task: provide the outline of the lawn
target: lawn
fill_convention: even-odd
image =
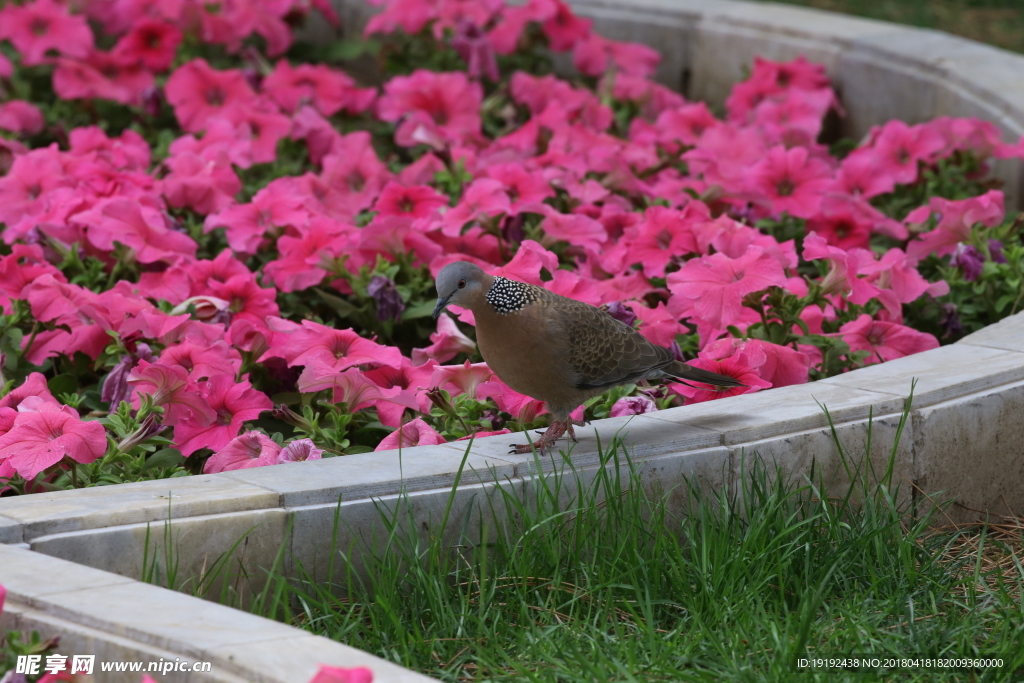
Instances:
[[[743,489],[734,497],[690,483],[688,515],[673,515],[668,493],[646,493],[621,444],[610,445],[605,461],[628,466],[608,468],[590,482],[573,470],[539,480],[534,497],[505,489],[500,514],[482,526],[497,529],[496,537],[463,536],[454,543],[422,539],[400,515],[385,515],[391,534],[378,540],[362,580],[352,576],[345,585],[277,578],[258,602],[258,611],[446,681],[573,681],[790,680],[797,675],[810,680],[1019,680],[1024,673],[1024,617],[1021,610],[1021,525],[1009,519],[989,528],[940,526],[942,511],[912,519],[908,507],[897,504],[901,485],[876,472],[882,483],[868,487],[863,476],[840,497],[826,497],[812,479],[789,481],[751,455]],[[872,667],[846,671],[801,668],[802,658],[857,654],[876,657],[1003,658],[1001,668]]]
[[[940,30],[1014,51],[1024,52],[1024,3],[1019,0],[781,0],[787,3]]]

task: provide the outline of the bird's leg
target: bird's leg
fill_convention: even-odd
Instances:
[[[516,453],[521,454],[530,453],[534,447],[540,452],[544,451],[566,432],[569,421],[562,422],[553,420],[549,427],[541,437],[531,445],[529,444],[512,444],[510,453]]]
[[[575,443],[578,443],[578,440],[575,435],[573,426],[585,426],[587,423],[583,419],[579,420],[575,420],[571,418],[567,422],[567,429],[569,438]]]

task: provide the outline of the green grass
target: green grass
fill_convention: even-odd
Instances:
[[[881,483],[869,486],[861,475],[841,498],[823,497],[819,483],[787,481],[778,471],[751,457],[738,496],[689,484],[688,515],[672,516],[671,493],[648,494],[620,444],[612,443],[604,453],[608,466],[591,480],[574,470],[537,479],[534,494],[525,497],[507,484],[481,524],[492,533],[427,537],[400,512],[380,512],[390,532],[377,542],[363,572],[338,585],[274,576],[255,602],[255,610],[447,681],[506,681],[931,680],[1009,681],[1024,678],[1024,619],[1021,608],[1020,526],[997,541],[987,529],[929,531],[930,514],[914,521],[897,503],[900,488],[881,472]],[[840,653],[878,656],[1003,657],[1003,668],[972,671],[910,669],[845,671],[799,669],[799,658]]]
[[[1024,52],[1024,1],[1020,0],[771,0],[899,23],[940,30],[1014,51]]]

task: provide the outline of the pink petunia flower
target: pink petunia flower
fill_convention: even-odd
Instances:
[[[136,63],[125,63],[109,53],[94,49],[85,59],[59,58],[53,76],[53,89],[61,99],[108,99],[123,104],[138,105],[142,102],[144,93],[153,86],[153,74]]]
[[[546,412],[545,403],[515,391],[502,382],[498,381],[489,381],[480,384],[477,391],[478,399],[489,398],[493,400],[500,410],[509,414],[520,423],[530,423],[538,416]],[[581,419],[574,411],[573,419]]]
[[[164,163],[170,171],[160,182],[160,189],[169,204],[176,208],[190,208],[201,214],[207,215],[221,211],[234,203],[234,197],[243,187],[225,152],[208,159],[192,152],[184,152],[167,158]]]
[[[17,409],[23,400],[30,397],[39,397],[48,402],[59,403],[50,392],[44,374],[37,372],[32,372],[20,386],[14,388],[0,399],[0,408],[6,408]]]
[[[384,94],[377,103],[378,114],[382,120],[398,123],[395,138],[399,145],[409,147],[424,143],[439,150],[449,143],[465,143],[475,141],[480,135],[481,121],[479,112],[483,97],[482,86],[469,80],[464,72],[437,72],[418,70],[409,76],[393,77],[384,87]]]
[[[261,89],[287,113],[293,114],[304,104],[312,104],[323,116],[330,117],[343,110],[355,115],[368,109],[376,100],[376,90],[372,88],[358,88],[354,80],[343,72],[321,64],[300,64],[293,67],[288,60],[279,60],[273,71],[263,81]]]
[[[114,198],[97,203],[92,209],[76,214],[73,221],[85,226],[89,242],[94,246],[106,252],[113,252],[117,242],[132,249],[138,262],[146,264],[162,261],[170,262],[182,256],[195,256],[197,245],[188,235],[171,228],[170,221],[164,213],[151,202],[142,203],[123,198]]]
[[[832,174],[826,163],[820,159],[809,156],[808,149],[804,147],[788,149],[779,145],[770,149],[762,160],[749,169],[748,175],[751,189],[763,200],[769,203],[771,213],[776,214],[787,212],[791,215],[805,218],[814,215],[821,202],[821,193],[829,185]]]
[[[265,434],[257,431],[249,431],[234,438],[206,460],[202,471],[206,474],[277,464],[282,447]]]
[[[107,439],[104,427],[97,421],[83,421],[70,409],[71,415],[56,404],[45,402],[36,406],[36,410],[19,412],[10,431],[0,437],[0,459],[27,480],[31,480],[48,468],[56,464],[66,457],[83,464],[90,463],[103,456],[107,447]]]
[[[487,178],[481,178],[473,181],[465,190],[457,206],[444,212],[438,222],[442,229],[443,234],[453,237],[459,236],[464,226],[470,222],[485,222],[508,212],[510,208],[510,201],[501,182]]]
[[[402,357],[398,347],[384,346],[360,336],[351,329],[338,330],[306,319],[300,325],[278,318],[271,318],[272,328],[278,331],[279,341],[275,338],[274,345],[260,360],[272,357],[284,358],[289,366],[308,365],[317,360],[338,372],[354,366],[367,364],[386,365],[397,368],[401,367]]]
[[[436,387],[446,390],[453,396],[466,394],[473,398],[477,398],[477,389],[480,384],[488,381],[493,377],[493,373],[485,363],[471,364],[468,358],[462,365],[442,366],[437,366],[429,382],[431,387]]]
[[[163,424],[174,426],[187,418],[198,424],[209,424],[217,418],[216,412],[203,397],[195,381],[189,381],[188,372],[179,365],[168,365],[140,360],[128,376],[127,383],[134,387],[133,404],[137,409],[141,404],[140,395],[147,394],[151,396],[154,405],[165,407]]]
[[[211,422],[189,415],[174,426],[175,445],[186,457],[200,448],[208,448],[217,451],[224,447],[237,435],[243,423],[255,419],[263,412],[273,408],[273,404],[265,394],[253,388],[248,381],[237,382],[234,375],[221,374],[199,383],[201,396],[211,408],[215,416]]]
[[[42,130],[45,122],[41,111],[35,106],[28,102],[21,100],[12,100],[0,105],[0,128],[16,134],[23,133],[30,135],[34,135]]]
[[[233,205],[215,214],[209,215],[204,222],[204,233],[221,227],[225,228],[228,243],[232,250],[245,254],[255,254],[268,232],[275,228],[291,227],[301,230],[309,224],[309,212],[303,208],[301,198],[284,191],[282,186],[271,184],[257,192],[250,203]]]
[[[839,334],[852,351],[871,351],[865,363],[883,362],[933,349],[939,346],[938,340],[933,335],[917,331],[897,323],[873,319],[867,314],[862,314],[855,320],[841,326]]]
[[[188,132],[198,132],[205,128],[209,119],[230,104],[245,104],[255,99],[256,95],[241,71],[235,70],[218,71],[214,69],[203,59],[196,59],[186,63],[174,71],[168,79],[165,90],[167,99],[173,108],[182,128]]]
[[[371,670],[365,667],[346,668],[321,665],[317,673],[308,683],[372,683],[373,679],[373,674]]]
[[[786,280],[781,264],[760,248],[752,245],[747,248],[743,256],[733,259],[720,253],[693,259],[684,263],[679,271],[668,276],[668,284],[670,291],[693,302],[694,311],[697,317],[715,330],[723,330],[739,319],[742,309],[742,299],[747,294],[765,289],[770,286],[786,286]]]
[[[618,399],[613,405],[610,412],[610,417],[616,417],[632,415],[644,414],[657,411],[657,407],[653,400],[645,396],[628,396]]]
[[[476,349],[476,343],[461,332],[456,324],[449,315],[443,313],[438,317],[437,332],[430,334],[431,345],[425,348],[414,348],[411,355],[413,365],[421,365],[431,358],[442,364],[450,360],[460,353],[472,354]]]
[[[734,378],[746,386],[722,390],[697,382],[688,382],[688,384],[673,383],[668,385],[670,390],[689,399],[690,404],[725,398],[731,396],[755,392],[761,389],[770,388],[772,384],[758,376],[756,369],[750,365],[750,359],[747,353],[738,353],[720,360],[709,358],[702,351],[697,359],[688,362],[695,367]]]
[[[54,0],[35,0],[21,5],[9,3],[0,10],[0,39],[8,39],[22,56],[22,64],[29,66],[44,64],[47,51],[52,50],[69,57],[84,58],[93,47],[93,35],[84,16],[70,14],[67,6]]]
[[[808,383],[811,360],[807,354],[787,346],[783,346],[756,339],[746,339],[726,338],[711,343],[702,350],[703,357],[710,359],[719,360],[739,354],[745,355],[745,362],[753,368],[761,379],[771,383],[775,387]]]
[[[952,254],[958,244],[969,239],[973,227],[978,224],[988,227],[996,226],[1005,218],[1004,195],[1000,190],[991,190],[983,195],[961,200],[948,200],[941,197],[933,197],[927,207],[919,207],[906,216],[905,222],[910,225],[924,223],[932,213],[939,215],[938,223],[934,230],[921,234],[907,245],[907,254],[913,258],[920,259],[932,253],[941,256]]]
[[[374,450],[382,451],[406,448],[424,445],[436,445],[446,443],[445,438],[420,418],[416,418],[385,437]]]
[[[134,22],[130,31],[119,39],[111,53],[124,64],[140,64],[150,71],[161,72],[169,68],[172,64],[183,35],[179,27],[164,21],[149,19]]]
[[[909,126],[900,120],[892,120],[880,127],[876,127],[869,133],[873,141],[872,147],[878,156],[882,172],[892,177],[897,184],[911,183],[917,180],[919,162],[932,162],[934,155],[945,145],[942,137],[936,130],[926,125]]]
[[[317,448],[312,440],[306,438],[294,440],[285,445],[277,456],[275,463],[280,464],[287,462],[300,462],[310,460],[317,460],[322,459],[323,449]]]

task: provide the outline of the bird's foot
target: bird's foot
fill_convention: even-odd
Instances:
[[[560,422],[552,421],[549,427],[539,439],[531,444],[511,444],[510,454],[524,454],[532,452],[534,448],[539,452],[543,452],[550,447],[565,433],[567,427],[572,435],[572,428],[570,422]]]

